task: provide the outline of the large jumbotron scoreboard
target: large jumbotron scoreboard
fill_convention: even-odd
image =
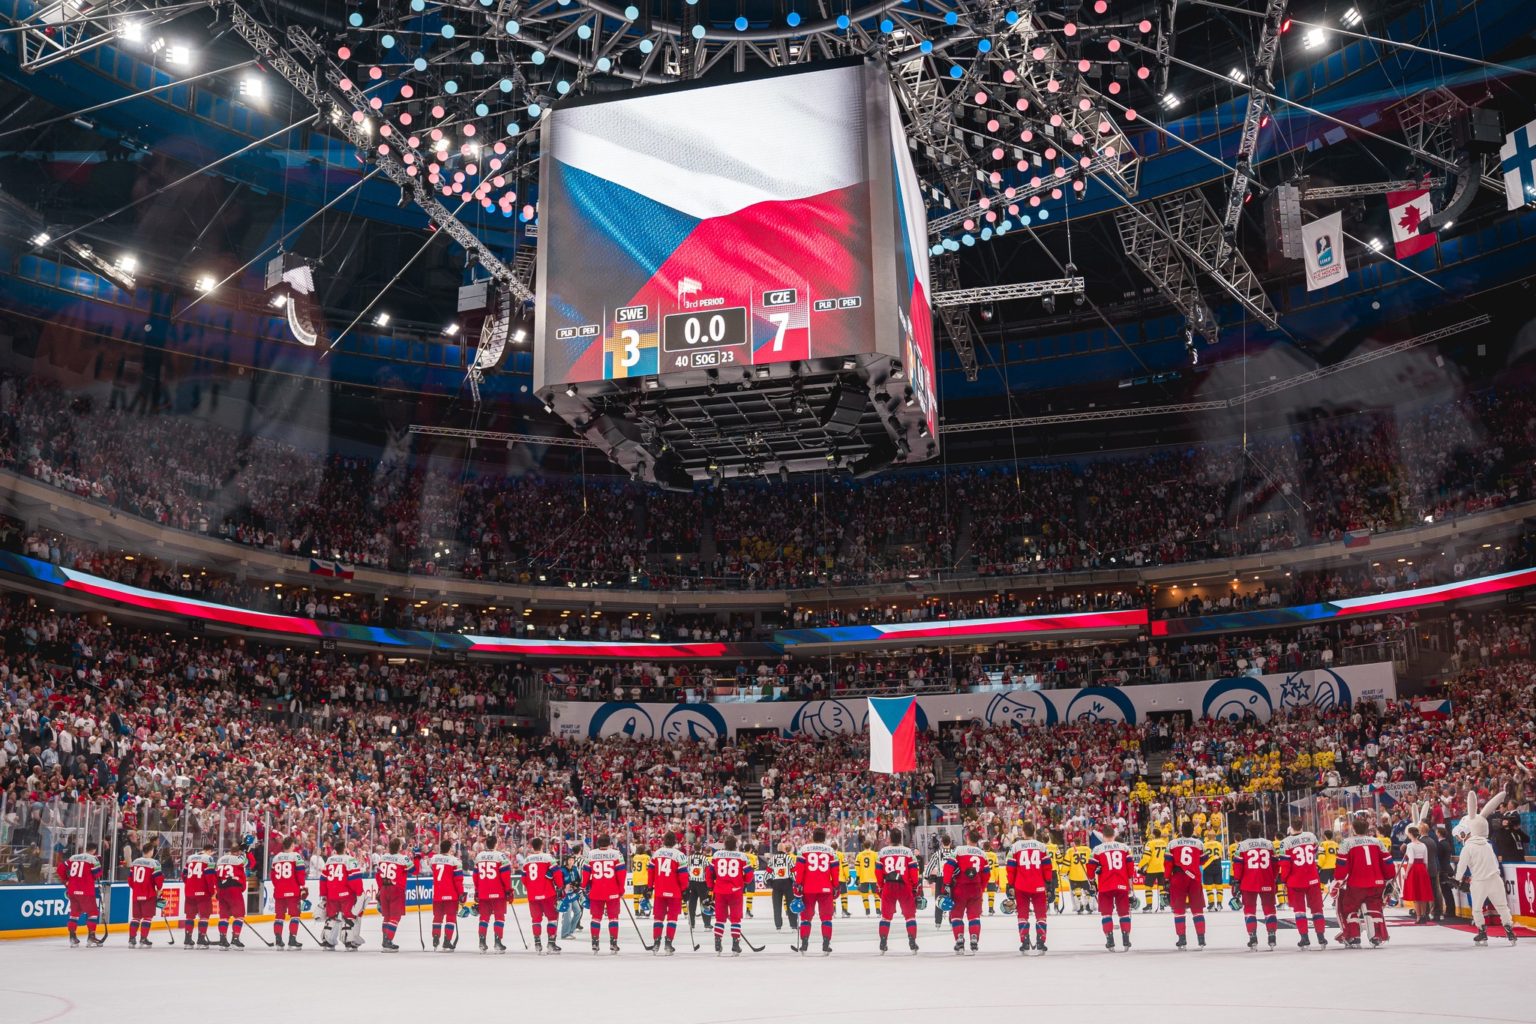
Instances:
[[[937,406],[925,212],[893,94],[882,69],[859,62],[579,100],[553,109],[543,124],[535,389],[548,404],[635,473],[676,483],[702,477],[711,465],[724,475],[824,467],[839,449],[850,467],[924,460],[936,453]],[[728,433],[689,449],[699,432],[667,428],[719,403],[726,393],[752,443],[746,447]]]

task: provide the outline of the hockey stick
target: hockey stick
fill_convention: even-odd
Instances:
[[[274,942],[267,940],[261,933],[258,927],[254,926],[250,927],[245,927],[243,918],[239,918],[242,923],[242,932],[246,932],[253,935],[269,948],[276,948]]]
[[[637,921],[632,911],[628,900],[621,900],[636,932],[638,940],[647,952],[653,952],[655,948],[654,944],[648,944],[645,940]]]
[[[163,908],[156,908],[161,911],[159,917],[165,925],[168,936],[168,945],[172,946],[176,946],[175,930],[173,929],[169,918],[164,915]]]
[[[747,947],[755,953],[761,953],[765,948],[765,946],[756,946],[746,937],[744,933],[738,933],[741,940]]]
[[[518,929],[519,935],[525,950],[528,950],[528,943],[515,908],[515,901],[509,899],[508,904],[508,909]]]
[[[424,932],[422,922],[422,911],[418,905],[415,915],[418,925],[418,933],[420,946],[422,951],[426,952],[426,947],[424,939]]]

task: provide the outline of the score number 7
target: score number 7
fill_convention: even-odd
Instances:
[[[786,330],[790,315],[786,312],[776,312],[768,315],[767,319],[775,325],[776,331],[771,351],[778,352],[782,351]]]

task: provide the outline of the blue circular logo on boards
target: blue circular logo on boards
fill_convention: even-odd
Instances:
[[[857,733],[861,719],[842,702],[835,700],[808,701],[797,709],[786,731],[788,737],[803,736],[815,738],[826,738]]]
[[[723,717],[715,707],[706,704],[692,703],[679,703],[669,710],[662,723],[659,733],[661,739],[669,741],[715,741],[729,737],[729,729]]]
[[[1231,677],[1214,681],[1206,691],[1202,706],[1202,718],[1232,722],[1240,721],[1251,716],[1262,723],[1267,721],[1273,716],[1273,704],[1267,688],[1261,681],[1249,677]]]
[[[655,726],[649,714],[641,705],[631,702],[610,702],[601,705],[592,715],[588,728],[588,738],[597,739],[612,736],[624,736],[636,739],[650,739],[655,737]]]
[[[1068,706],[1065,717],[1068,722],[1122,722],[1134,725],[1137,720],[1137,713],[1131,700],[1120,688],[1090,687],[1079,691]]]
[[[983,718],[986,723],[992,725],[1011,724],[1019,727],[1038,724],[1053,725],[1057,723],[1058,715],[1054,706],[1040,691],[1022,690],[1012,690],[1000,693],[993,697],[985,711]]]

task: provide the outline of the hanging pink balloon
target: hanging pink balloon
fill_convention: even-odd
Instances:
[[[341,46],[336,53],[341,60],[351,60],[352,52],[348,46]]]

